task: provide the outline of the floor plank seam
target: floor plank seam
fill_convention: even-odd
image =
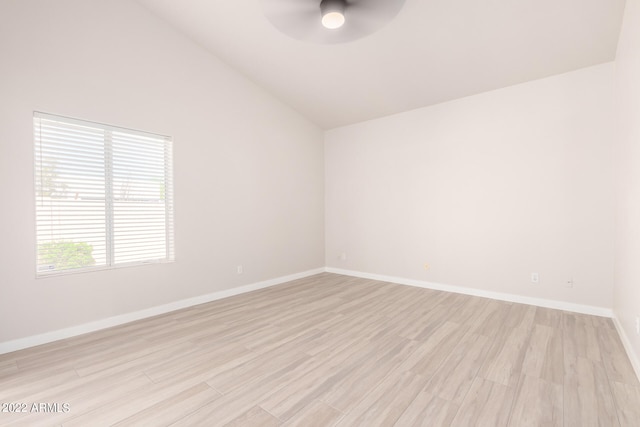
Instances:
[[[280,425],[288,421],[286,420],[284,420],[272,413],[267,409],[260,404],[257,404],[256,406],[272,417],[276,420],[277,420]],[[294,418],[296,414],[295,414],[288,419]]]
[[[514,395],[510,406],[509,415],[508,419],[507,426],[511,426],[512,424],[511,423],[513,415],[513,410],[515,406],[517,400],[519,387],[521,382],[523,378],[523,375],[520,375],[516,384],[513,390]],[[563,422],[564,424],[564,419]]]
[[[613,390],[611,384],[611,380],[607,378],[607,385],[608,389],[611,394],[613,401],[614,405],[616,408],[616,419],[617,419],[620,426],[623,426],[623,419],[621,419],[620,414],[621,413],[623,408],[621,408],[619,403],[618,400],[613,392]]]
[[[155,381],[143,370],[143,371],[140,372],[145,376],[143,377],[146,377],[148,379],[151,384],[159,384]]]
[[[318,401],[319,401],[326,405],[332,409],[342,414],[346,413],[345,412],[337,408],[331,404],[322,399],[318,399]]]

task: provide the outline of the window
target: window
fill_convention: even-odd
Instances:
[[[37,277],[64,272],[85,271],[154,262],[165,262],[174,260],[173,229],[172,159],[172,141],[169,137],[35,112],[34,118],[37,263]]]

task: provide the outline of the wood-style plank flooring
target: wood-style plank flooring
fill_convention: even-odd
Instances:
[[[49,412],[0,413],[0,425],[127,426],[370,426],[640,426],[640,385],[610,319],[324,273],[309,278],[14,353],[0,355],[0,403],[25,403],[29,412],[34,403],[60,404],[48,407]]]

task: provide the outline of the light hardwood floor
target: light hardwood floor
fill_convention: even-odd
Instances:
[[[62,341],[0,356],[0,403],[10,403],[48,403],[69,404],[69,412],[47,413],[0,413],[0,425],[129,426],[368,426],[640,426],[640,386],[610,319],[324,273],[312,277]]]

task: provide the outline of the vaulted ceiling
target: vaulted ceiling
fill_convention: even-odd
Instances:
[[[396,18],[374,34],[352,42],[340,44],[315,44],[296,40],[279,32],[265,17],[262,3],[274,0],[137,0],[144,6],[228,64],[325,129],[371,119],[610,61],[614,60],[625,0],[407,0]],[[316,2],[320,0],[295,0]]]

